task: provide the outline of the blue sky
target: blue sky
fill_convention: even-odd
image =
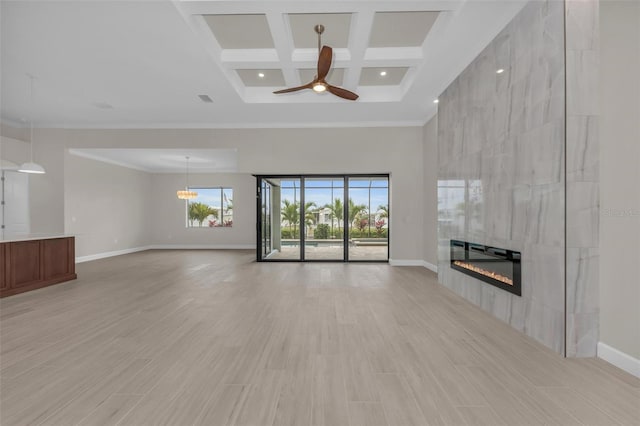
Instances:
[[[215,208],[220,209],[221,205],[221,188],[190,188],[198,193],[198,197],[191,202],[200,202],[208,205]],[[229,201],[233,201],[233,190],[230,188],[224,188],[223,191]]]
[[[378,206],[388,204],[388,180],[385,178],[377,178],[373,179],[349,179],[349,197],[357,204],[369,205],[369,197],[370,195],[371,210],[374,212],[378,210]],[[313,202],[320,207],[328,204],[332,204],[334,199],[339,199],[344,200],[344,184],[342,179],[305,179],[305,202]],[[300,201],[300,184],[299,180],[294,181],[290,180],[281,180],[281,200]]]

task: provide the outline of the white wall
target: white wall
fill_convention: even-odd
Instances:
[[[149,224],[155,212],[151,196],[151,175],[147,173],[79,157],[65,153],[64,179],[65,233],[76,236],[76,257],[83,257],[115,252],[148,246],[150,242]]]
[[[64,154],[65,132],[60,130],[35,130],[34,135],[34,161],[42,165],[47,173],[43,175],[29,175],[29,214],[30,232],[34,234],[62,234],[64,230]],[[30,150],[29,139],[24,137],[24,132],[2,125],[2,158],[11,161],[19,165],[30,160]]]
[[[438,262],[437,253],[438,244],[437,225],[437,210],[438,206],[437,193],[437,177],[438,171],[437,162],[438,154],[437,137],[438,133],[437,128],[437,116],[434,116],[423,128],[423,192],[424,196],[423,211],[423,260],[429,264],[437,267]]]
[[[640,76],[640,3],[633,1],[602,1],[600,5],[601,45],[601,125],[600,129],[601,151],[601,172],[600,283],[600,342],[640,360]]]
[[[20,173],[13,169],[3,170],[4,183],[3,181],[3,200],[5,204],[0,209],[0,221],[4,226],[0,234],[1,238],[11,238],[18,235],[30,234],[29,193],[29,174]],[[23,141],[2,135],[0,138],[0,160],[12,162],[17,165],[21,164],[19,160],[28,157],[27,150],[28,144]]]
[[[422,240],[418,236],[423,234],[422,223],[423,190],[422,185],[422,128],[415,127],[397,128],[273,129],[141,130],[67,130],[67,148],[179,148],[234,148],[238,150],[238,172],[247,174],[328,173],[391,173],[391,244],[390,251],[392,260],[406,260],[422,264]],[[187,243],[207,237],[188,237],[183,240],[177,239],[173,232],[175,244]],[[244,245],[247,240],[243,235],[236,239],[230,239],[225,243]],[[251,188],[251,196],[255,196],[255,187]],[[175,201],[173,194],[169,202]],[[251,228],[253,233],[255,222]]]
[[[223,173],[219,174],[190,174],[190,186],[197,187],[229,187],[233,189],[233,227],[197,228],[185,228],[186,211],[185,202],[176,198],[176,190],[184,188],[184,174],[153,174],[151,188],[151,208],[153,212],[148,221],[151,238],[150,243],[155,246],[172,247],[186,246],[191,248],[195,246],[217,248],[254,248],[256,244],[256,182],[254,177],[245,173]]]
[[[390,199],[391,259],[409,261],[416,264],[423,263],[423,242],[419,236],[423,234],[422,217],[423,197],[423,136],[421,127],[402,127],[398,128],[241,129],[167,130],[163,129],[149,130],[39,130],[37,134],[36,157],[47,169],[47,173],[36,188],[32,205],[38,207],[38,214],[32,214],[32,224],[38,224],[38,232],[63,232],[67,223],[67,232],[74,231],[65,217],[65,195],[73,191],[69,188],[65,189],[64,166],[66,150],[76,148],[230,148],[238,150],[238,173],[246,174],[343,173],[391,173]],[[175,229],[171,232],[173,244],[207,244],[209,236],[195,236],[185,229],[180,232]],[[249,241],[248,234],[234,232],[225,234],[224,244],[246,245]],[[169,233],[156,234],[160,228],[154,218],[151,230],[153,243],[164,244]],[[239,187],[248,189],[233,195],[237,198],[255,196],[255,187],[244,180]],[[157,196],[163,183],[171,183],[160,175],[158,186],[153,185],[151,193]],[[247,230],[254,236],[255,222]],[[166,203],[173,203],[176,197],[173,193]],[[114,243],[100,243],[105,250]],[[82,171],[78,170],[77,180],[82,180]],[[251,204],[251,214],[255,215],[255,206]],[[163,206],[164,199],[153,203]],[[93,251],[95,246],[89,245],[86,250]],[[239,205],[235,214],[242,214]],[[250,238],[250,244],[255,244],[255,238]]]
[[[64,223],[64,149],[66,142],[66,132],[62,130],[45,130],[34,130],[34,161],[45,168],[47,174],[30,177],[30,202],[31,232],[41,234],[59,234],[65,232]]]
[[[4,180],[2,183],[2,200],[4,203],[0,210],[0,221],[3,226],[1,236],[3,238],[12,238],[16,236],[30,234],[29,205],[29,174],[21,173],[13,170],[3,170],[2,175]]]

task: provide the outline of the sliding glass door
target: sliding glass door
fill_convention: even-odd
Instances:
[[[389,213],[389,192],[388,177],[348,177],[348,193],[347,214],[349,226],[349,240],[350,244],[349,255],[349,260],[363,260],[368,261],[388,259],[389,229],[388,225]]]
[[[258,203],[258,243],[257,256],[259,261],[386,261],[389,257],[389,175],[278,175],[266,176],[258,175],[257,179]]]
[[[314,178],[306,177],[304,181],[304,248],[304,259],[309,260],[344,260],[345,254],[343,215],[343,204],[345,190],[344,177],[328,177]]]
[[[261,186],[261,192],[262,196],[261,201],[261,233],[260,233],[262,257],[268,257],[271,253],[273,249],[272,238],[272,231],[271,198],[272,186],[270,182],[266,180],[263,180]]]

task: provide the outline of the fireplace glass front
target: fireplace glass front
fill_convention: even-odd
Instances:
[[[451,268],[481,280],[517,295],[521,297],[521,253],[516,251],[488,246],[457,240],[450,240],[450,264]]]

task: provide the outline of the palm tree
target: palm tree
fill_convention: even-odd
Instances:
[[[218,210],[200,202],[189,203],[188,212],[189,219],[191,223],[196,219],[199,223],[200,227],[209,215],[218,216]]]
[[[341,199],[338,198],[334,200],[333,204],[326,204],[324,207],[330,210],[330,216],[332,219],[332,229],[333,227],[333,219],[337,220],[338,232],[340,232],[340,225],[343,218],[344,207]]]
[[[316,216],[315,216],[313,208],[317,207],[315,203],[313,202],[308,202],[306,203],[305,204],[304,214],[305,222],[306,226],[312,226],[316,221]]]
[[[348,208],[349,224],[353,224],[355,221],[357,219],[363,214],[367,212],[367,206],[363,204],[358,204],[356,205],[350,197]]]
[[[388,206],[386,205],[379,205],[378,208],[378,212],[380,212],[378,215],[380,219],[384,218],[388,218]]]
[[[281,213],[282,220],[287,222],[290,229],[293,225],[293,235],[295,238],[297,227],[298,222],[299,224],[299,205],[297,202],[291,203],[288,199],[283,200],[283,205]]]

